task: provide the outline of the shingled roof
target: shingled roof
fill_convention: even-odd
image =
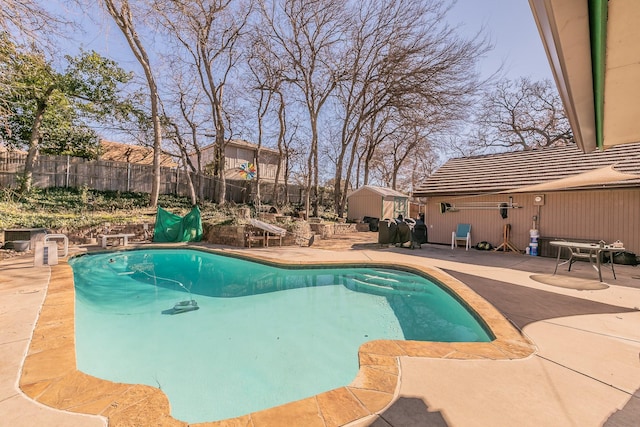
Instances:
[[[377,194],[382,197],[403,197],[408,198],[409,196],[396,190],[387,187],[383,187],[368,185],[364,185],[350,193],[347,197],[351,197],[361,192],[372,192]]]
[[[244,148],[253,151],[257,150],[259,144],[252,143],[245,140],[239,139],[232,139],[226,142],[226,147],[235,147]],[[276,154],[280,152],[276,149],[267,147],[263,145],[260,148],[263,153],[268,152]],[[205,146],[201,148],[201,152],[213,150],[215,146],[215,142]],[[188,154],[193,155],[197,152],[193,151]]]
[[[102,139],[100,142],[100,149],[99,160],[114,161],[130,163],[151,165],[153,162],[153,149],[151,148],[115,142]],[[168,155],[163,153],[160,157],[160,165],[166,167],[175,167],[179,165]]]
[[[574,145],[526,151],[521,151],[450,159],[412,193],[416,197],[424,197],[444,195],[466,195],[499,192],[512,189],[556,180],[614,164],[616,170],[627,173],[640,174],[640,143],[619,145],[602,151],[583,153]],[[640,179],[617,182],[599,186],[601,188],[640,186]]]

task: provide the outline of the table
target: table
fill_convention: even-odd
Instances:
[[[133,236],[134,238],[135,234],[101,234],[97,236],[101,239],[101,247],[106,249],[107,245],[107,240],[110,239],[114,239],[118,240],[118,244],[121,241],[123,246],[127,246],[128,244],[128,238]]]
[[[568,271],[571,271],[571,265],[578,259],[588,259],[591,265],[598,273],[600,282],[602,282],[601,263],[601,253],[608,253],[614,279],[616,279],[613,258],[614,253],[626,251],[624,247],[615,247],[611,245],[564,241],[551,241],[549,245],[558,247],[558,252],[554,274],[556,274],[558,266],[564,264],[569,263]],[[570,256],[568,260],[560,263],[562,248],[567,248],[570,252]]]

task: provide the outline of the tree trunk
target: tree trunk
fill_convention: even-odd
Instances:
[[[156,207],[158,203],[160,188],[160,174],[161,156],[162,146],[161,148],[162,135],[160,119],[158,113],[158,99],[157,88],[155,85],[155,81],[150,81],[151,111],[154,134],[153,152],[152,187],[150,197],[150,207]],[[151,71],[149,67],[149,76]],[[150,80],[154,80],[152,76]]]
[[[160,185],[160,169],[161,139],[162,137],[160,119],[158,113],[158,104],[159,96],[157,87],[148,55],[139,37],[133,22],[133,17],[128,0],[122,0],[119,10],[114,0],[103,0],[108,11],[125,37],[134,55],[144,71],[148,86],[151,105],[151,116],[154,133],[154,139],[153,146],[154,150],[152,175],[153,173],[152,188],[150,198],[150,207],[156,207],[158,201]]]
[[[349,160],[348,171],[345,177],[344,187],[339,202],[338,212],[340,217],[343,217],[346,208],[347,198],[351,176],[350,172],[352,169],[355,161],[357,150],[357,145],[355,142],[351,147],[351,151]],[[356,177],[357,181],[359,174],[357,172]],[[355,188],[359,187],[357,182]],[[359,165],[358,167],[358,171],[359,172]]]
[[[278,158],[278,164],[276,169],[276,173],[273,190],[272,197],[276,205],[280,204],[278,188],[280,174],[282,173],[282,159],[284,158],[283,147],[286,130],[286,114],[284,100],[282,93],[278,92],[280,101],[278,111],[278,121],[279,127],[277,143],[279,155]],[[285,182],[285,193],[286,197],[284,203],[288,205],[288,190]]]
[[[22,181],[20,187],[20,193],[25,194],[31,191],[33,176],[33,171],[37,157],[39,148],[40,128],[43,120],[48,98],[53,89],[49,89],[45,95],[45,100],[39,100],[38,102],[30,137],[29,144],[29,148],[22,177]]]
[[[317,114],[312,114],[311,120],[312,142],[309,157],[308,165],[309,169],[308,190],[310,193],[313,189],[313,195],[308,195],[307,198],[311,197],[313,212],[313,217],[319,217],[318,202],[319,189],[318,176],[318,142],[317,119]]]

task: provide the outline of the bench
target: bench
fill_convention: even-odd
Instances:
[[[269,246],[269,241],[274,240],[278,241],[280,247],[282,244],[282,237],[286,235],[286,230],[280,227],[255,219],[250,219],[250,225],[247,225],[245,229],[245,238],[249,248],[251,247],[251,243],[256,242],[260,242],[264,248]]]
[[[120,243],[124,246],[128,246],[128,239],[129,237],[133,237],[136,235],[132,233],[133,234],[101,234],[97,236],[101,239],[101,246],[102,248],[106,248],[108,239],[112,239],[116,240],[119,245]]]
[[[264,247],[268,247],[271,240],[274,240],[278,242],[279,246],[282,246],[282,235],[278,234],[274,234],[270,232],[256,227],[250,226],[245,226],[245,240],[248,247],[251,248],[252,243],[260,243]]]

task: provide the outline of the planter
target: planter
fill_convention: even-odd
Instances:
[[[28,240],[16,240],[12,242],[13,244],[13,249],[17,252],[24,252],[30,249],[30,241]]]

